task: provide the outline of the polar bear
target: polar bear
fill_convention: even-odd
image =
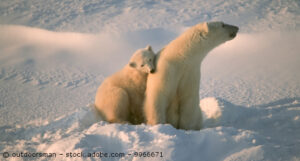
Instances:
[[[94,105],[97,110],[102,118],[111,123],[123,123],[140,124],[145,122],[143,108],[143,104],[145,93],[147,77],[149,73],[153,73],[155,70],[154,62],[155,60],[155,54],[149,44],[146,48],[137,50],[131,58],[129,63],[122,69],[120,71],[105,79],[98,89],[95,97],[95,101]]]
[[[208,52],[217,46],[235,37],[238,31],[238,27],[226,24],[222,22],[209,22],[197,24],[186,31],[177,38],[164,47],[156,56],[156,72],[148,76],[144,107],[147,124],[151,125],[168,123],[176,128],[190,130],[197,130],[201,129],[202,123],[202,115],[199,106],[200,67],[201,63]]]

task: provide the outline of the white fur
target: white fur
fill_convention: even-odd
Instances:
[[[212,22],[208,23],[204,23],[193,26],[170,43],[158,53],[156,60],[156,72],[148,76],[146,97],[144,106],[147,124],[153,125],[161,123],[168,123],[177,128],[191,130],[199,130],[202,126],[202,115],[199,106],[200,66],[202,61],[209,51],[220,44],[226,41],[234,38],[238,28],[234,26],[228,25],[221,22]]]
[[[123,69],[111,76],[104,80],[98,89],[95,99],[95,106],[98,111],[103,118],[107,121],[113,123],[126,123],[139,124],[145,122],[143,111],[143,102],[145,93],[147,77],[148,73],[153,72],[154,70],[154,64],[155,54],[152,50],[151,46],[148,46],[144,49],[140,49],[136,51],[130,59],[130,63],[126,65]]]

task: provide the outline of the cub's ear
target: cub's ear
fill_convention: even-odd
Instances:
[[[147,45],[145,49],[149,51],[153,51],[151,46],[149,45]]]
[[[136,67],[136,63],[134,62],[130,62],[129,65],[130,67],[135,68]]]
[[[201,38],[205,40],[207,39],[206,34],[202,32],[201,31],[200,36]]]

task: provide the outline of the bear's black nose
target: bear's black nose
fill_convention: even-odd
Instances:
[[[230,37],[233,38],[235,37],[239,29],[237,26],[232,26],[231,24],[231,30]]]
[[[154,73],[155,71],[156,70],[152,69],[151,68],[150,73]]]
[[[231,32],[230,37],[233,38],[236,36],[236,32],[232,33]]]

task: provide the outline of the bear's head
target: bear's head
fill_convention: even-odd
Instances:
[[[222,42],[221,43],[226,41],[231,40],[235,37],[237,33],[239,28],[235,26],[223,23],[224,22],[209,22],[207,23],[206,23],[208,30],[206,37],[209,37],[211,39],[218,39]]]
[[[129,65],[129,66],[138,70],[144,73],[154,73],[155,71],[155,64],[154,66],[155,60],[155,54],[153,51],[151,46],[149,44],[147,47],[142,49],[138,49],[133,55],[130,60]]]
[[[236,37],[237,33],[239,29],[238,27],[232,25],[226,24],[222,22],[218,21],[214,22],[209,22],[201,23],[193,27],[191,30],[195,31],[196,30],[198,32],[193,32],[199,35],[198,38],[200,35],[200,39],[199,39],[202,45],[206,48],[212,49],[217,46],[227,41],[231,40]]]

